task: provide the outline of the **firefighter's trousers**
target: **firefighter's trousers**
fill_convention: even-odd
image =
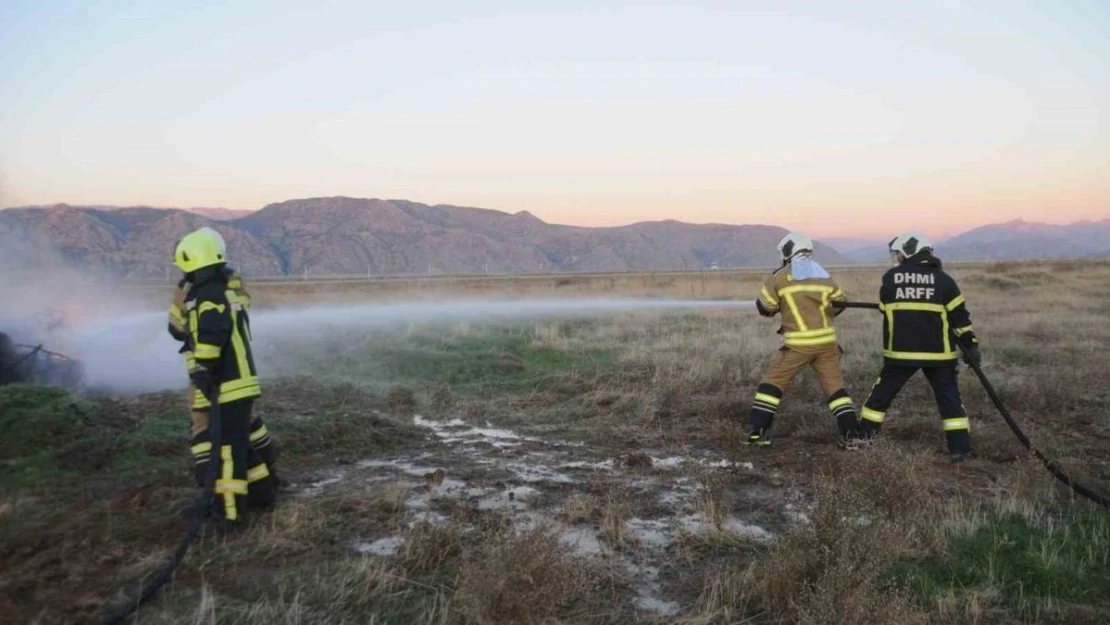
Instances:
[[[208,477],[208,471],[216,469],[214,513],[230,521],[239,521],[247,507],[267,509],[273,504],[275,497],[275,484],[266,463],[250,444],[250,425],[253,399],[246,399],[220,405],[220,423],[221,445],[219,450],[213,450],[209,429],[199,433],[192,438],[192,449],[195,461],[195,475],[198,485],[203,487]]]
[[[836,344],[808,349],[804,352],[785,346],[777,352],[770,368],[759,385],[749,416],[751,430],[762,432],[770,428],[781,404],[784,392],[800,371],[807,367],[812,368],[827,399],[829,409],[837,420],[838,428],[843,436],[853,435],[857,428],[857,419],[852,400],[844,388],[843,378],[840,369],[841,349]]]
[[[861,432],[868,437],[879,433],[887,411],[904,385],[920,368],[931,386],[942,421],[948,448],[951,453],[968,453],[970,449],[969,419],[963,405],[958,385],[957,369],[955,365],[935,367],[898,366],[887,364],[883,369],[861,411]]]
[[[278,458],[277,448],[262,418],[252,413],[251,418],[249,439],[252,446],[267,466],[271,474],[276,478],[276,466]],[[209,415],[207,410],[196,410],[192,408],[196,388],[190,383],[187,396],[192,416],[192,423],[191,432],[193,437],[208,430],[209,424]]]

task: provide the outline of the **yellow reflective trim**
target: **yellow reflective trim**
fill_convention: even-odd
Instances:
[[[778,306],[778,301],[770,292],[764,285],[761,289],[761,295],[765,303],[769,304],[771,306]]]
[[[253,375],[247,356],[247,348],[239,328],[239,312],[233,311],[231,315],[232,324],[231,341],[235,354],[239,374],[243,379]]]
[[[253,386],[259,386],[259,381],[257,376],[248,376],[234,380],[225,382],[221,384],[221,392],[230,392]]]
[[[882,423],[885,417],[885,413],[881,412],[865,407],[860,412],[860,418],[876,423]]]
[[[930,303],[908,302],[894,302],[886,304],[886,310],[891,311],[897,311],[901,310],[910,311],[914,311],[931,312],[944,314],[948,311],[943,305]]]
[[[197,343],[194,348],[193,353],[195,359],[208,360],[219,358],[220,354],[220,349],[218,346],[201,343]]]
[[[196,410],[202,410],[210,408],[211,404],[209,400],[200,391],[196,391],[194,395],[193,408]]]
[[[202,315],[206,312],[211,311],[215,311],[220,314],[224,313],[226,309],[226,305],[208,301],[200,302],[197,313],[198,315]]]
[[[260,387],[256,385],[256,386],[245,388],[237,391],[226,393],[221,392],[219,399],[220,404],[228,403],[239,400],[260,396],[261,392]]]
[[[905,352],[885,350],[884,357],[897,360],[917,360],[936,361],[953,360],[958,358],[958,353],[954,352],[939,353],[933,352]]]
[[[973,327],[969,325],[965,327],[959,328],[954,328],[954,332],[958,337],[964,334],[973,330]]]
[[[179,307],[175,304],[170,307],[169,312],[169,316],[171,320],[175,326],[183,326],[185,322],[185,318],[182,312]]]
[[[192,341],[193,346],[199,341],[198,332],[198,318],[195,310],[190,309],[188,316],[188,328]]]
[[[815,330],[799,331],[788,332],[784,333],[784,337],[789,338],[810,338],[823,337],[836,334],[835,328],[831,327],[827,327]]]
[[[204,442],[191,446],[192,454],[197,455],[211,452],[212,446],[211,442]]]
[[[234,521],[238,519],[238,511],[235,502],[235,495],[229,492],[224,492],[222,496],[223,498],[225,510],[225,517],[229,520]]]
[[[250,434],[250,439],[253,443],[263,438],[269,434],[265,424],[258,429]]]
[[[943,343],[944,350],[946,353],[953,352],[950,340],[950,324],[947,312],[947,311],[941,314],[942,323]]]
[[[219,480],[216,486],[216,492],[222,494],[244,495],[248,494],[248,480],[243,480],[227,479],[225,480]]]
[[[267,465],[261,464],[247,472],[247,483],[253,483],[270,476]]]
[[[788,346],[797,346],[801,347],[806,346],[814,346],[830,344],[834,344],[837,342],[837,338],[835,334],[817,338],[800,339],[796,338],[786,338],[783,343]]]
[[[961,430],[970,430],[970,423],[967,417],[960,418],[944,419],[943,422],[943,427],[944,431]]]
[[[965,299],[963,295],[959,295],[948,303],[945,307],[948,311],[952,311],[959,306],[965,304]]]
[[[822,298],[819,310],[822,318],[822,326],[828,328],[830,325],[827,313],[829,306],[830,293],[826,292],[822,294]]]
[[[785,293],[785,288],[781,293],[788,306],[795,321],[801,331],[808,331],[809,329],[804,319],[799,312],[797,305],[792,295],[788,293]]]
[[[830,299],[835,300],[840,299],[844,297],[844,293],[841,288],[837,288],[830,296]]]
[[[838,408],[845,406],[851,406],[852,402],[851,398],[847,397],[843,397],[828,403],[830,410],[835,410]]]
[[[781,404],[781,399],[768,394],[760,393],[755,394],[755,400],[763,402],[777,407]]]
[[[825,285],[801,284],[797,285],[785,287],[779,290],[779,295],[791,295],[795,293],[805,292],[824,293],[832,293],[835,289],[834,287]]]

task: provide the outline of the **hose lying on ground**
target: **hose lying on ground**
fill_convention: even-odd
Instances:
[[[1080,495],[1103,507],[1110,509],[1110,498],[1093,491],[1076,482],[1070,477],[1053,461],[1035,447],[1016,422],[979,365],[968,362],[969,367],[973,370],[991,401],[1016,437],[1023,446],[1034,454],[1054,477]],[[851,302],[843,302],[835,305],[841,308],[852,308],[880,310],[878,303]],[[965,356],[964,347],[957,339],[954,342]]]
[[[213,501],[215,489],[215,477],[218,473],[221,460],[220,450],[222,441],[218,397],[218,393],[212,393],[209,399],[211,406],[209,417],[210,424],[209,429],[212,448],[209,454],[209,468],[200,496],[190,508],[188,526],[170,557],[145,580],[137,596],[124,598],[115,604],[100,621],[100,625],[116,625],[133,614],[163,586],[169,582],[177,565],[182,561],[189,547],[198,535]]]

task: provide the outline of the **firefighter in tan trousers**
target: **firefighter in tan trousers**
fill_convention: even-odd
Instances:
[[[833,302],[845,301],[844,292],[821,265],[812,259],[813,243],[805,234],[794,232],[783,238],[778,246],[783,266],[765,280],[756,304],[760,314],[768,318],[781,313],[781,327],[784,343],[758,388],[750,412],[750,431],[744,443],[759,446],[770,446],[769,430],[781,404],[785,390],[800,371],[807,366],[814,370],[839,429],[842,446],[853,446],[858,437],[858,419],[851,399],[845,390],[840,368],[841,353],[832,319],[841,311],[832,307]]]
[[[192,355],[188,348],[186,337],[185,299],[191,285],[186,279],[182,279],[175,290],[169,311],[169,332],[177,340],[183,343],[181,352],[185,359],[187,369],[192,370]],[[250,428],[250,441],[252,446],[267,465],[276,485],[279,483],[275,467],[277,452],[276,446],[262,418],[253,413]],[[206,432],[209,424],[208,413],[211,405],[207,398],[190,382],[187,394],[187,400],[192,416],[191,435],[194,439]],[[226,267],[228,289],[234,291],[246,317],[251,302],[249,294],[240,276],[232,269]],[[204,226],[196,231],[205,233],[215,242],[222,255],[226,258],[226,244],[222,236],[214,229]],[[195,454],[198,475],[202,474],[208,460],[205,454]]]

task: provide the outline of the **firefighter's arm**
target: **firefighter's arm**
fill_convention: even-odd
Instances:
[[[180,342],[186,342],[188,335],[184,310],[185,288],[185,282],[184,280],[178,284],[169,308],[169,312],[168,331],[173,338]]]
[[[223,349],[230,339],[232,328],[231,309],[223,292],[214,292],[210,295],[206,294],[196,298],[195,321],[190,319],[192,334],[194,368],[190,372],[190,380],[202,394],[212,402],[218,402],[220,379],[220,357]]]
[[[229,341],[232,333],[232,318],[229,303],[223,293],[213,291],[213,295],[198,298],[195,309],[197,318],[193,336],[194,355],[198,364],[210,370],[216,370],[222,351]]]
[[[885,305],[891,303],[895,300],[896,291],[893,282],[888,273],[887,275],[884,275],[880,289],[879,296],[879,310],[885,310]]]
[[[839,316],[845,309],[840,305],[847,301],[846,294],[840,286],[834,282],[833,285],[834,290],[832,292],[829,297],[829,301],[832,307],[834,317]]]
[[[250,295],[241,276],[237,272],[229,271],[228,278],[228,288],[236,293],[237,301],[244,310],[249,309],[251,302]]]
[[[775,277],[773,274],[765,280],[760,292],[760,296],[756,301],[756,307],[760,315],[767,317],[773,317],[780,309],[780,303],[776,292]]]
[[[945,307],[947,311],[949,322],[953,332],[964,346],[969,348],[977,346],[978,342],[974,332],[969,312],[967,308],[965,299],[955,281],[949,278],[946,290]]]

